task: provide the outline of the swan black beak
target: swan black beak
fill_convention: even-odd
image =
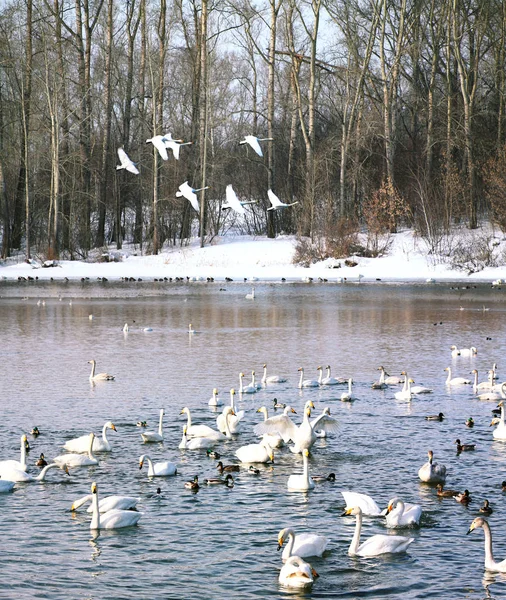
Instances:
[[[467,535],[469,534],[474,530],[473,527],[470,527],[466,534]]]
[[[277,550],[278,551],[282,549],[282,544],[278,543]]]

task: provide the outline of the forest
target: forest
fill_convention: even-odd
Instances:
[[[487,221],[506,231],[506,4],[501,0],[147,0],[3,0],[0,10],[0,227],[2,259],[21,252],[28,259],[35,253],[48,259],[84,259],[93,248],[132,243],[144,253],[157,253],[166,245],[186,244],[197,237],[203,245],[228,232],[275,236],[281,233],[296,234],[323,254],[346,255],[358,231],[367,232],[369,253],[382,252],[378,237],[401,226],[413,227],[435,253],[449,250],[446,241],[456,226],[474,230]],[[185,142],[177,161],[170,151],[165,161],[148,139],[167,134]],[[240,201],[251,201],[244,216],[223,208],[226,186],[232,185]],[[201,188],[198,211],[176,191],[186,180],[192,188]],[[118,168],[118,147],[137,164],[139,175]],[[285,203],[298,203],[289,209],[267,211],[269,188]],[[262,142],[263,157],[241,142],[247,134],[273,140]]]

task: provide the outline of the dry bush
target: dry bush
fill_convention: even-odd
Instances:
[[[293,263],[306,267],[326,259],[328,256],[326,253],[324,238],[315,238],[313,242],[309,237],[298,237],[296,242],[295,251],[293,259]]]
[[[360,246],[358,240],[359,231],[358,222],[354,219],[342,217],[335,222],[327,224],[326,231],[326,252],[328,256],[335,258],[341,258],[360,253]]]
[[[480,271],[487,267],[494,267],[498,266],[497,245],[492,235],[484,234],[472,235],[467,239],[462,239],[456,244],[451,257],[451,267],[455,269],[464,271],[469,275]]]

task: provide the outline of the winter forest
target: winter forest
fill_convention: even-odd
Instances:
[[[357,231],[367,231],[371,252],[379,252],[378,236],[402,226],[412,227],[438,251],[456,226],[474,229],[487,220],[506,232],[506,4],[501,0],[13,0],[4,0],[0,6],[0,226],[3,258],[18,252],[54,258],[83,259],[93,248],[134,242],[143,252],[157,254],[164,245],[182,245],[198,235],[203,245],[228,231],[275,236],[280,233],[294,233],[339,255]],[[171,153],[165,161],[147,140],[167,133],[184,142],[177,161]],[[222,208],[229,183],[242,201],[254,201],[243,216]],[[175,192],[184,181],[199,189],[199,212]],[[117,169],[117,149],[122,147],[139,168],[139,175]],[[247,134],[273,140],[262,142],[263,157],[241,142]],[[268,212],[268,188],[293,208]]]

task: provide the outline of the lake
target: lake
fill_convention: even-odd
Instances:
[[[482,530],[465,535],[486,497],[495,511],[490,517],[497,561],[506,557],[506,494],[501,491],[501,481],[506,478],[506,442],[494,441],[489,423],[496,403],[477,400],[470,387],[447,389],[445,367],[451,366],[453,375],[471,377],[471,369],[478,369],[481,382],[495,361],[500,381],[506,380],[504,361],[506,346],[505,291],[487,286],[290,283],[255,283],[255,300],[246,300],[252,283],[98,283],[2,282],[0,289],[1,379],[0,457],[18,459],[20,436],[37,426],[42,435],[30,438],[29,473],[39,473],[34,464],[41,451],[48,458],[61,454],[64,441],[93,431],[99,434],[105,421],[112,420],[118,430],[107,433],[114,451],[99,455],[100,465],[70,471],[50,470],[44,483],[17,484],[14,493],[0,495],[3,519],[0,552],[3,598],[99,599],[278,598],[480,598],[505,596],[505,576],[485,574]],[[310,457],[311,473],[336,473],[336,481],[320,483],[309,493],[287,491],[288,475],[302,471],[302,459],[285,448],[275,451],[275,464],[260,465],[259,476],[236,472],[234,488],[202,486],[196,494],[183,487],[187,479],[217,477],[216,462],[203,452],[178,449],[185,419],[180,410],[189,406],[194,422],[215,427],[218,411],[207,406],[215,386],[226,404],[232,387],[239,389],[239,371],[262,378],[262,365],[289,380],[235,399],[245,413],[240,434],[216,447],[226,463],[237,462],[234,452],[239,446],[257,441],[252,427],[264,417],[256,409],[265,405],[272,416],[274,398],[295,408],[294,421],[301,422],[305,401],[313,400],[317,416],[327,405],[340,424],[339,432],[317,440]],[[353,517],[343,517],[343,489],[370,494],[383,509],[393,496],[423,506],[421,528],[395,531],[416,538],[407,553],[370,559],[348,557],[347,551],[356,524]],[[277,584],[282,552],[277,552],[277,532],[286,527],[328,535],[330,542],[324,557],[307,559],[320,575],[310,592],[294,592]],[[143,514],[138,526],[92,535],[87,511],[69,512],[73,501],[89,493],[92,480],[97,482],[100,495],[125,494],[140,497],[138,508]],[[467,507],[437,496],[434,488],[419,481],[417,473],[430,448],[448,471],[447,487],[471,492],[472,502]],[[395,399],[396,386],[383,391],[370,389],[382,364],[392,376],[406,370],[414,380],[435,390],[406,403]],[[353,377],[357,401],[352,404],[339,401],[344,386],[298,390],[298,367],[305,368],[305,377],[317,378],[316,366],[331,364],[333,376]],[[177,462],[178,476],[148,479],[146,467],[139,471],[139,456]],[[156,430],[160,408],[165,410],[163,443],[143,444],[137,422],[144,419]],[[113,373],[116,380],[89,385],[90,359],[97,360],[97,370]],[[388,532],[383,519],[364,518],[362,537]],[[478,348],[474,358],[451,357],[450,345]],[[476,444],[476,451],[456,454],[455,439]],[[425,416],[444,412],[443,422],[426,422]],[[468,416],[476,421],[473,430],[464,426]],[[198,333],[187,334],[189,322]]]

